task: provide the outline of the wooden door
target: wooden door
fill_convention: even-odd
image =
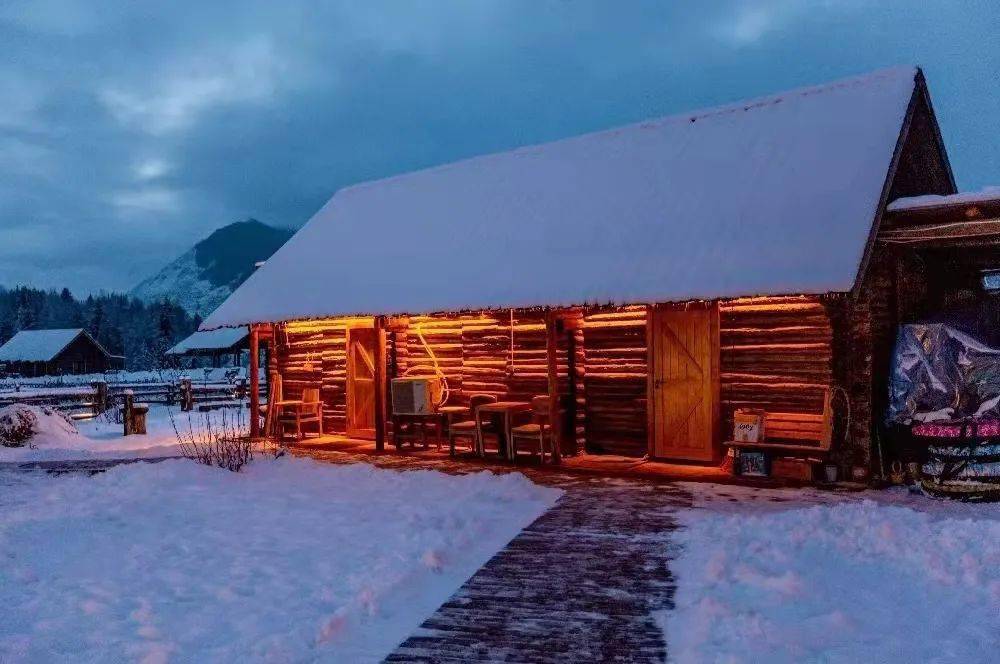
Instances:
[[[347,346],[346,403],[347,407],[346,432],[347,436],[372,439],[375,434],[375,407],[376,373],[375,367],[377,334],[375,328],[358,328],[347,329]]]
[[[647,327],[649,362],[648,408],[649,412],[649,447],[651,456],[658,458],[709,462],[717,459],[719,350],[719,315],[717,306],[685,310],[676,308],[658,307],[650,309]]]

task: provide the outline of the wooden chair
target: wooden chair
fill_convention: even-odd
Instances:
[[[496,397],[488,394],[472,394],[470,398],[468,413],[472,415],[472,419],[451,422],[448,427],[448,438],[450,455],[455,455],[455,438],[466,438],[470,440],[472,450],[481,453],[482,443],[478,438],[475,417],[476,409],[483,404],[496,402]],[[484,427],[490,426],[484,423]]]
[[[278,419],[283,436],[287,428],[294,429],[296,440],[300,440],[304,438],[303,424],[317,424],[317,436],[323,436],[323,404],[320,398],[320,388],[304,388],[302,400],[294,404],[287,404],[283,406],[282,412]]]
[[[552,428],[550,424],[550,411],[549,407],[550,401],[548,395],[540,395],[532,398],[532,405],[531,422],[512,427],[510,445],[512,461],[516,461],[517,455],[517,441],[526,441],[536,448],[542,463],[544,463],[546,448],[549,448],[549,455],[552,456]],[[533,455],[536,450],[532,450]]]

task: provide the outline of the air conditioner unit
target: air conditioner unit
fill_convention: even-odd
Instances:
[[[405,377],[392,379],[391,384],[392,412],[397,415],[425,415],[434,413],[440,400],[442,389],[442,383],[439,377],[425,377]]]

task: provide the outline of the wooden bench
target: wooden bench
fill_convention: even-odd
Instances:
[[[822,462],[829,454],[832,442],[832,409],[830,389],[824,389],[823,394],[823,412],[818,414],[800,413],[764,412],[764,440],[756,442],[727,441],[723,444],[734,450],[732,471],[734,475],[740,475],[740,463],[739,456],[742,451],[763,451],[769,461],[774,456],[785,456],[804,457],[817,463]]]

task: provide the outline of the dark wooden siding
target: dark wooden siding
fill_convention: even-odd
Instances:
[[[742,406],[787,412],[821,412],[822,388],[831,384],[832,330],[828,307],[819,296],[739,299],[720,303],[722,435],[731,431],[732,411]],[[639,457],[647,454],[647,396],[646,305],[571,312],[559,337],[558,368],[561,394],[568,395],[573,385],[576,397],[571,413],[575,421],[567,427],[567,450],[577,449]],[[452,403],[467,403],[470,395],[483,392],[502,400],[526,401],[547,391],[545,320],[542,311],[501,311],[480,313],[403,317],[388,321],[388,376],[433,372],[434,360],[447,378]],[[332,319],[324,321],[288,324],[278,331],[275,363],[283,378],[286,397],[297,398],[304,386],[319,385],[326,408],[326,429],[343,433],[346,424],[345,363],[346,329],[351,325],[371,325],[369,320]]]
[[[827,305],[819,296],[794,296],[788,297],[747,298],[720,302],[720,390],[722,426],[721,431],[724,437],[732,433],[732,413],[738,408],[759,408],[776,412],[822,413],[824,391],[832,382],[833,329]]]
[[[584,383],[586,396],[586,449],[593,452],[637,456],[643,456],[647,450],[647,418],[646,414],[647,386],[646,306],[637,306],[589,312],[584,318],[583,331],[583,342],[585,349]]]
[[[512,326],[510,310],[485,313],[403,317],[390,320],[387,325],[388,377],[412,371],[417,374],[434,372],[434,360],[447,379],[451,403],[468,403],[470,394],[485,393],[502,400],[529,401],[533,396],[547,393],[546,337],[544,313],[540,311],[515,311]],[[325,430],[342,434],[346,428],[346,330],[353,325],[372,325],[369,319],[327,319],[320,321],[291,323],[279,326],[273,355],[275,369],[281,373],[286,398],[299,398],[304,387],[320,385],[325,408]],[[558,366],[561,393],[568,396],[570,389],[569,370],[570,346],[574,346],[573,365],[579,383],[583,370],[583,347],[569,340],[583,335],[571,329],[560,335]],[[575,415],[581,428],[585,413],[585,396],[578,392]]]
[[[271,358],[282,377],[284,397],[292,399],[300,398],[304,387],[319,386],[324,406],[324,430],[343,433],[346,427],[346,331],[349,325],[364,323],[355,319],[327,319],[322,321],[313,321],[283,325],[278,328]]]

